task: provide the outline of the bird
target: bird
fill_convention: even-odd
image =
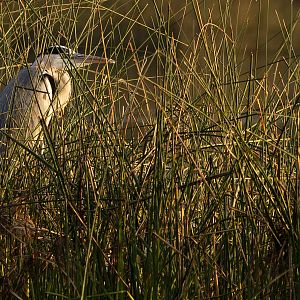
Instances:
[[[0,141],[5,144],[11,138],[22,142],[42,140],[42,122],[48,126],[53,116],[56,112],[63,111],[65,107],[71,99],[72,91],[72,82],[70,74],[71,70],[75,68],[81,68],[91,64],[101,64],[114,63],[114,60],[91,55],[86,55],[76,52],[70,48],[60,45],[55,45],[47,48],[39,54],[31,66],[20,70],[15,78],[10,81],[3,90],[0,95]]]

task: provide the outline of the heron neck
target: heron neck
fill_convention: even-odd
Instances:
[[[54,107],[54,109],[64,109],[64,108],[67,104],[71,96],[72,85],[70,75],[66,71],[55,69],[53,67],[51,74],[48,70],[49,75],[52,76],[56,86],[56,93],[52,104]]]

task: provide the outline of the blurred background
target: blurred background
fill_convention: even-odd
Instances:
[[[226,67],[233,59],[239,68],[239,80],[247,80],[251,76],[258,79],[264,77],[267,66],[276,64],[276,72],[280,72],[283,79],[287,74],[287,66],[296,62],[300,51],[300,44],[297,40],[300,35],[299,16],[300,1],[263,0],[257,1],[246,0],[240,1],[211,0],[151,1],[143,0],[137,1],[119,0],[115,1],[4,1],[0,2],[2,19],[1,30],[3,42],[0,47],[0,80],[2,87],[14,76],[18,69],[34,59],[45,47],[57,43],[75,48],[81,52],[90,52],[110,57],[116,60],[116,66],[112,71],[123,93],[115,103],[115,113],[125,122],[143,124],[150,123],[155,110],[151,94],[145,95],[145,86],[139,86],[139,79],[142,75],[153,80],[147,80],[146,87],[149,91],[153,91],[158,78],[164,73],[166,64],[166,49],[170,49],[179,67],[188,70],[191,60],[195,66],[195,71],[209,77],[211,72],[208,60],[214,60]],[[142,89],[135,93],[135,104],[128,103],[129,94],[138,89]],[[225,43],[231,43],[232,55],[224,52]],[[131,105],[131,121],[123,113]],[[198,85],[194,96],[203,94],[203,89]],[[206,58],[209,49],[214,53]]]
[[[158,49],[160,28],[164,28],[177,44],[176,48],[180,55],[190,50],[200,34],[210,26],[214,27],[215,39],[221,39],[224,34],[232,38],[247,60],[252,55],[256,56],[261,63],[270,62],[285,40],[290,37],[293,41],[293,56],[299,53],[300,44],[297,40],[299,35],[298,9],[300,8],[300,1],[263,0],[257,1],[248,0],[238,1],[215,0],[149,1],[145,0],[135,1],[119,0],[115,1],[51,1],[0,1],[2,19],[1,32],[4,43],[1,48],[1,56],[10,55],[16,60],[20,56],[26,58],[27,52],[31,60],[46,45],[57,42],[85,50],[106,48],[108,52],[116,56],[120,53],[115,49],[123,46],[123,51],[133,52],[138,48],[137,54],[142,56],[146,53],[153,53]],[[219,14],[221,12],[227,14],[227,26],[223,32],[224,15]],[[287,38],[292,26],[293,28],[293,35]],[[291,49],[284,49],[284,53],[288,54]],[[19,30],[14,32],[17,25]],[[201,63],[201,55],[198,62]]]

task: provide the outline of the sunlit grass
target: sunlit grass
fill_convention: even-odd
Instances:
[[[264,58],[246,52],[246,23],[237,24],[232,6],[216,6],[211,14],[206,2],[198,6],[194,0],[177,13],[182,23],[187,18],[195,18],[193,38],[187,43],[188,33],[180,25],[176,36],[171,29],[172,10],[166,11],[155,2],[151,25],[145,23],[142,6],[137,1],[124,17],[94,1],[60,5],[43,4],[42,10],[33,2],[2,3],[0,19],[2,31],[1,56],[1,82],[8,82],[21,66],[26,66],[46,46],[58,43],[115,59],[116,65],[72,72],[74,94],[63,116],[54,116],[50,128],[43,127],[44,149],[13,142],[16,150],[1,159],[0,197],[1,201],[0,228],[1,298],[38,299],[208,299],[212,298],[257,299],[295,299],[299,291],[299,124],[299,71],[291,40],[296,19],[288,27],[282,20],[278,32],[283,37],[276,53],[268,53],[268,38],[263,46],[257,45],[257,53],[264,52]],[[148,33],[143,42],[135,41],[132,31],[137,27]],[[85,25],[79,30],[76,24],[83,19]],[[257,35],[261,34],[262,23],[257,24]]]

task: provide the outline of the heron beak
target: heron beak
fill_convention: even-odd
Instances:
[[[74,56],[74,61],[76,66],[81,67],[92,64],[111,64],[115,63],[115,61],[111,59],[107,59],[107,58],[90,55],[84,55],[79,53],[75,53]]]

